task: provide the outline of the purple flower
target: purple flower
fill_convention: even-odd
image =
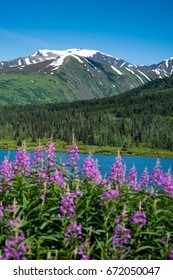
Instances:
[[[2,192],[3,188],[8,192],[10,191],[12,187],[11,188],[12,184],[12,181],[14,177],[13,169],[12,166],[12,162],[6,157],[5,157],[3,162],[2,163],[0,167],[0,173],[2,176],[2,178],[0,178],[0,192]]]
[[[112,165],[110,174],[109,178],[110,182],[112,182],[118,185],[118,187],[122,186],[122,185],[125,181],[125,169],[122,163],[122,159],[120,155],[118,155],[117,159],[116,157],[116,162]]]
[[[48,176],[45,170],[44,172],[43,170],[39,168],[37,171],[36,180],[37,183],[42,183],[46,182],[48,185],[49,181],[48,183],[49,179],[48,181]]]
[[[85,243],[81,243],[78,253],[78,255],[82,256],[81,257],[80,260],[90,260],[89,251],[89,244]]]
[[[162,183],[162,182],[164,175],[163,171],[161,169],[159,158],[158,160],[157,158],[156,165],[154,168],[152,173],[151,174],[150,178],[150,182],[154,183],[158,185],[161,185]]]
[[[20,260],[27,259],[22,256],[23,254],[26,250],[25,241],[24,243],[25,237],[24,233],[21,230],[17,232],[19,233],[17,237],[15,236],[9,236],[5,244],[4,255],[5,256],[0,257],[0,259],[7,260]]]
[[[128,174],[128,176],[126,180],[126,182],[129,186],[131,190],[136,190],[134,191],[138,190],[137,183],[137,171],[134,165],[130,170]]]
[[[0,174],[3,175],[5,183],[6,182],[8,182],[12,180],[14,176],[12,169],[12,162],[6,157],[5,157],[0,167]]]
[[[75,194],[73,193],[68,193],[68,195],[62,197],[61,202],[60,209],[61,215],[65,216],[63,215],[65,215],[71,218],[75,217],[74,216],[74,202]]]
[[[50,142],[46,144],[47,160],[47,166],[48,170],[54,166],[55,164],[55,149],[56,151],[55,143],[51,142]]]
[[[141,228],[146,224],[147,220],[146,215],[144,211],[140,211],[138,212],[134,212],[133,216],[132,217],[132,222],[133,224],[137,224],[139,228]]]
[[[72,165],[75,169],[76,171],[77,167],[78,166],[76,166],[78,162],[79,158],[79,154],[78,147],[77,145],[73,145],[69,147],[68,153],[67,164]]]
[[[115,223],[118,224],[121,222],[126,221],[129,219],[127,214],[125,213],[121,214],[123,215],[118,215],[116,218]]]
[[[40,197],[40,198],[43,202],[46,198],[46,194],[42,194]]]
[[[118,190],[107,190],[109,191],[105,191],[102,193],[101,200],[104,201],[108,201],[115,202],[117,197],[118,196],[120,195],[120,191]]]
[[[116,217],[115,223],[118,224],[122,221],[122,217],[123,216],[119,215]]]
[[[13,205],[15,204],[11,205],[8,205],[6,209],[7,212],[12,212],[16,213],[17,211],[17,205]]]
[[[77,222],[71,222],[69,226],[67,226],[66,230],[64,235],[65,235],[66,238],[64,239],[68,242],[72,239],[81,239],[82,237],[82,225],[80,224],[75,223]]]
[[[82,173],[86,175],[89,181],[96,184],[100,184],[102,181],[102,177],[99,170],[98,169],[97,161],[93,161],[95,160],[90,156],[88,157],[84,160],[83,165]]]
[[[140,190],[142,188],[147,188],[149,183],[149,175],[146,167],[143,172],[137,185],[137,189]]]
[[[54,173],[50,178],[50,182],[52,183],[53,182],[60,186],[61,187],[63,187],[65,183],[63,179],[63,173],[60,171],[56,169]]]
[[[38,148],[37,146],[34,152],[33,161],[33,165],[36,166],[40,164],[41,163],[43,163],[44,159],[43,148],[39,146]]]
[[[31,168],[30,165],[30,154],[26,152],[26,149],[22,148],[23,149],[18,149],[16,155],[15,161],[13,163],[13,168],[15,175],[24,176],[22,175],[29,176]]]
[[[80,255],[83,255],[84,254],[85,244],[86,243],[81,243],[80,247],[78,251],[79,256]]]
[[[173,260],[173,248],[171,249],[170,250],[169,255],[169,259],[172,260]]]
[[[116,225],[114,229],[114,232],[112,237],[113,241],[113,244],[117,246],[123,245],[127,245],[128,244],[130,239],[131,239],[131,234],[124,225]]]
[[[75,192],[70,192],[66,195],[62,197],[60,205],[60,213],[62,214],[58,214],[59,219],[61,216],[65,216],[69,218],[74,218],[75,214],[75,207],[74,200],[77,196],[81,196],[84,194],[80,191],[78,190]]]
[[[82,260],[90,260],[90,256],[83,255],[81,259]]]
[[[163,191],[173,198],[173,178],[170,170],[168,170],[168,171],[165,175],[162,181],[162,185]]]
[[[167,243],[167,237],[165,235],[161,240],[162,245],[163,244]]]

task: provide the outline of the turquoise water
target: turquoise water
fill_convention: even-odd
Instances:
[[[123,162],[126,166],[127,172],[133,165],[134,164],[135,165],[138,172],[138,176],[140,176],[145,167],[147,167],[149,172],[151,172],[156,163],[156,158],[140,157],[127,156],[123,156]],[[109,175],[111,166],[115,161],[116,156],[104,155],[92,155],[93,158],[98,160],[98,165],[101,172],[103,176],[105,175]],[[173,169],[173,159],[169,159],[163,158],[165,159],[160,159],[160,161],[163,171],[166,172],[170,167],[172,171]],[[8,156],[8,151],[6,150],[0,150],[0,164],[4,158],[4,156]],[[57,153],[57,156],[60,157],[62,162],[65,163],[67,158],[67,154],[65,153]],[[88,155],[86,154],[80,154],[79,166],[80,164],[81,166],[83,161]],[[10,151],[9,158],[10,160],[14,160],[16,153],[16,151]],[[34,152],[30,152],[32,159],[33,153]]]

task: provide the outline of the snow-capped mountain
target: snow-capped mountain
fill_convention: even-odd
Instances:
[[[56,50],[39,50],[33,54],[27,57],[21,57],[13,60],[0,62],[0,68],[1,70],[5,69],[9,67],[15,67],[21,70],[25,66],[39,63],[47,61],[50,62],[46,67],[52,67],[52,71],[57,70],[64,62],[67,57],[73,57],[78,60],[79,63],[84,63],[84,58],[87,63],[87,58],[92,60],[101,64],[107,64],[115,67],[111,68],[114,69],[119,75],[123,74],[120,69],[126,69],[132,73],[137,71],[140,76],[142,75],[149,80],[151,75],[151,78],[159,78],[168,77],[173,74],[173,57],[165,60],[157,64],[149,65],[141,65],[137,66],[127,62],[125,60],[117,58],[111,55],[106,54],[97,50],[92,50],[84,49],[80,48],[80,49]],[[133,74],[137,76],[137,73]],[[51,62],[49,61],[54,60]]]
[[[142,85],[154,79],[168,77],[173,74],[173,58],[167,59],[157,64],[149,65],[134,65],[124,60],[102,52],[97,50],[90,50],[79,48],[80,49],[57,50],[39,50],[27,57],[21,57],[13,60],[0,62],[0,95],[6,97],[8,91],[15,94],[20,97],[21,91],[23,95],[28,91],[37,95],[44,93],[49,97],[52,95],[53,100],[58,101],[69,101],[81,99],[89,99],[114,95]],[[15,82],[14,77],[8,74],[16,74],[15,78],[20,81]],[[6,83],[7,77],[10,82]],[[28,83],[28,78],[32,85]],[[16,90],[14,93],[14,87]]]
[[[120,60],[110,55],[107,55],[101,52],[96,50],[78,49],[69,49],[67,50],[39,50],[33,54],[28,57],[24,57],[18,58],[13,60],[0,62],[0,69],[4,69],[10,67],[12,67],[23,68],[24,66],[52,60],[54,61],[50,63],[49,62],[48,66],[52,66],[52,70],[57,70],[64,62],[67,57],[73,57],[75,58],[81,63],[85,62],[79,58],[88,58],[92,59],[97,62],[107,64],[111,63],[114,64],[115,60],[118,61]]]

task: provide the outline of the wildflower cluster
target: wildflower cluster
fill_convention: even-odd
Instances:
[[[131,233],[129,232],[125,226],[121,225],[116,225],[114,229],[114,233],[112,237],[113,239],[113,244],[117,246],[123,245],[127,245],[129,242],[130,237],[131,239]]]
[[[77,196],[81,196],[84,194],[79,190],[75,191],[77,192],[68,192],[64,197],[63,195],[61,200],[60,207],[60,213],[62,214],[58,214],[58,217],[61,218],[62,216],[66,216],[68,218],[74,218],[75,214],[75,203],[74,201],[76,197],[77,199]]]
[[[6,157],[5,158],[0,167],[0,173],[2,177],[1,179],[0,177],[0,192],[2,192],[5,187],[5,191],[9,192],[11,189],[12,181],[14,177],[12,162]]]
[[[162,170],[158,159],[156,165],[150,175],[146,167],[138,180],[137,168],[133,165],[127,175],[122,156],[118,156],[113,164],[107,177],[102,177],[97,160],[93,159],[91,155],[85,158],[81,166],[79,166],[79,153],[77,145],[73,143],[69,149],[67,162],[63,165],[56,157],[55,150],[55,144],[51,140],[44,149],[40,145],[34,152],[32,161],[24,146],[16,151],[16,158],[12,163],[7,156],[0,165],[0,260],[49,259],[79,259],[83,260],[102,259],[112,260],[117,259],[173,259],[173,235],[172,231],[173,225],[172,203],[173,195],[173,177],[170,169],[165,174]],[[149,246],[154,249],[149,250]]]
[[[125,181],[125,169],[123,165],[121,156],[118,156],[115,163],[112,165],[110,174],[109,178],[110,182],[114,183],[115,184],[119,187],[122,186],[122,185]]]
[[[157,159],[156,166],[154,168],[152,174],[151,172],[150,181],[151,182],[157,185],[161,185],[163,182],[164,174],[162,170],[161,169],[160,163],[159,159]]]
[[[16,158],[13,164],[13,170],[15,175],[22,176],[29,176],[30,174],[31,167],[30,166],[30,154],[26,152],[26,149],[24,148],[20,149],[18,149],[16,154]]]
[[[75,223],[77,222],[71,222],[69,226],[67,226],[65,233],[65,241],[68,242],[72,239],[82,239],[82,225],[80,224]]]
[[[79,154],[78,147],[77,145],[73,145],[69,147],[68,154],[67,165],[73,165],[71,166],[75,168],[73,169],[77,169],[77,165],[79,158]]]
[[[25,253],[26,247],[24,241],[25,240],[25,236],[23,232],[21,231],[19,231],[19,235],[17,236],[8,236],[8,238],[5,244],[4,254],[5,255],[0,257],[1,260],[24,260],[27,258],[23,257],[23,255],[24,251]]]
[[[138,227],[141,228],[146,224],[147,220],[146,215],[144,211],[137,211],[139,212],[135,212],[132,217],[132,222],[133,224],[137,224]]]
[[[97,161],[93,161],[95,160],[90,156],[88,157],[84,160],[83,165],[82,173],[86,175],[89,181],[96,184],[100,184],[102,180],[102,177],[100,171],[99,172]]]
[[[170,170],[168,170],[168,171],[165,175],[162,181],[162,187],[165,193],[169,195],[173,198],[173,177]]]
[[[120,191],[118,190],[111,189],[107,191],[103,191],[101,198],[102,201],[108,201],[115,202],[117,197],[118,196],[120,195]]]
[[[136,191],[138,190],[137,181],[137,171],[134,165],[130,170],[127,177],[126,182],[126,183],[130,188],[132,190],[136,190]]]

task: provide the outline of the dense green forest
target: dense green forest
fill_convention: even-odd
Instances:
[[[40,105],[21,105],[0,107],[0,139],[15,139],[19,140],[30,138],[35,141],[39,138],[48,137],[52,134],[55,139],[60,139],[70,143],[72,140],[72,131],[74,130],[76,139],[86,144],[97,145],[103,146],[107,145],[126,148],[142,146],[152,148],[173,149],[173,77],[153,81],[143,86],[120,95],[107,98],[98,99],[87,101],[80,101],[67,103]]]

